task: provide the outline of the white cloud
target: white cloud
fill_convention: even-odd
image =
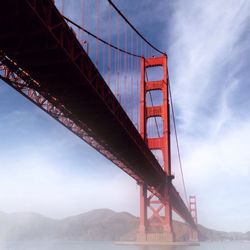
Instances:
[[[181,115],[182,123],[190,129],[194,126],[189,124],[198,118],[200,120],[201,111],[206,111],[213,97],[211,95],[216,94],[216,98],[221,95],[218,93],[214,93],[214,90],[219,89],[218,83],[225,87],[233,83],[231,82],[223,83],[216,80],[223,71],[224,64],[232,59],[232,51],[237,50],[236,43],[239,37],[245,29],[244,20],[248,17],[249,5],[246,1],[197,1],[195,0],[190,3],[180,1],[173,19],[172,34],[172,46],[169,53],[170,59],[170,69],[175,99],[178,105],[186,106]],[[205,119],[205,113],[202,118]]]
[[[249,222],[248,208],[250,203],[247,195],[250,159],[248,151],[250,134],[250,118],[243,119],[234,112],[235,92],[242,91],[241,86],[244,80],[236,72],[242,71],[243,60],[249,61],[247,55],[242,56],[244,41],[239,40],[249,28],[249,17],[250,5],[249,1],[228,1],[224,0],[214,1],[200,1],[194,0],[190,2],[179,1],[172,19],[171,46],[169,53],[170,75],[172,82],[173,95],[177,111],[178,126],[180,134],[181,150],[183,158],[184,172],[189,191],[198,195],[199,218],[200,223],[204,223],[208,226],[226,230],[249,230],[249,224],[245,223],[246,217]],[[227,219],[233,216],[238,216],[232,223]]]
[[[29,150],[29,153],[22,155],[19,154],[15,156],[15,160],[5,160],[1,162],[1,166],[6,166],[0,169],[0,181],[1,197],[0,206],[2,211],[12,212],[27,211],[34,211],[55,218],[59,218],[88,211],[95,208],[110,207],[119,211],[123,210],[135,213],[133,202],[137,195],[135,182],[127,175],[119,170],[112,172],[113,165],[96,161],[96,164],[102,164],[103,170],[98,171],[102,172],[95,175],[90,171],[79,174],[79,170],[75,169],[74,172],[69,174],[70,169],[64,165],[63,161],[55,163],[53,159],[49,159],[38,153]],[[83,168],[89,168],[89,166],[83,163]],[[111,174],[105,175],[105,169]]]

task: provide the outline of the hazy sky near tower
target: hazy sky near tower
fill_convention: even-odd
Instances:
[[[115,0],[117,5],[149,40],[168,53],[169,59],[169,70],[177,119],[184,172],[188,191],[197,195],[198,201],[199,222],[209,227],[223,230],[250,231],[250,216],[249,212],[250,202],[249,192],[250,188],[250,156],[249,152],[250,126],[250,81],[250,44],[250,2],[246,0],[231,0],[149,1]],[[1,192],[0,210],[5,212],[26,211],[38,212],[51,217],[64,217],[96,208],[108,207],[117,211],[127,211],[137,215],[139,210],[138,188],[133,180],[80,140],[5,84],[0,82],[0,188]],[[74,16],[75,1],[65,0],[69,13]]]

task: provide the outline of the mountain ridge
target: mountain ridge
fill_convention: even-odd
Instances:
[[[139,223],[139,218],[127,212],[115,212],[110,209],[96,209],[87,212],[61,219],[55,219],[44,216],[38,213],[25,212],[19,213],[8,213],[0,212],[0,240],[42,240],[40,239],[49,240],[107,240],[111,241],[124,240],[130,240],[132,241],[136,239],[136,234]],[[209,229],[198,224],[199,234],[199,239],[202,241],[210,240],[214,241],[219,240],[250,240],[250,231],[245,233],[235,232],[226,232]],[[177,240],[182,241],[188,240],[188,226],[182,222],[174,221],[173,225]]]

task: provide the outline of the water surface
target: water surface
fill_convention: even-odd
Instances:
[[[182,247],[152,246],[120,246],[116,245],[111,242],[94,242],[72,241],[30,241],[26,242],[0,242],[0,250],[97,250],[101,249],[102,250],[250,250],[250,242],[205,242],[198,246],[191,246],[187,247],[181,246]]]

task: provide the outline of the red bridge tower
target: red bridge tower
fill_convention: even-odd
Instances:
[[[148,58],[141,58],[141,79],[140,102],[140,133],[150,150],[160,150],[162,153],[163,163],[162,167],[166,175],[166,181],[172,181],[170,151],[170,133],[169,110],[168,76],[167,63],[167,55],[160,56],[162,57]],[[140,220],[139,231],[137,237],[138,241],[174,241],[174,236],[172,224],[172,210],[171,203],[164,205],[160,200],[147,190],[147,185],[143,182],[140,186]],[[147,124],[148,119],[154,117],[162,117],[162,128],[163,132],[161,136],[150,138],[148,137]],[[147,92],[157,90],[162,91],[163,100],[161,106],[147,106],[146,97]],[[146,70],[151,67],[160,67],[163,69],[163,79],[156,81],[148,81]]]
[[[198,221],[197,220],[197,209],[196,200],[196,196],[192,195],[194,196],[189,196],[189,202],[190,208],[190,212],[194,220],[197,226]],[[189,237],[190,241],[196,241],[194,242],[198,241],[198,231],[191,228],[190,229],[190,235]]]

